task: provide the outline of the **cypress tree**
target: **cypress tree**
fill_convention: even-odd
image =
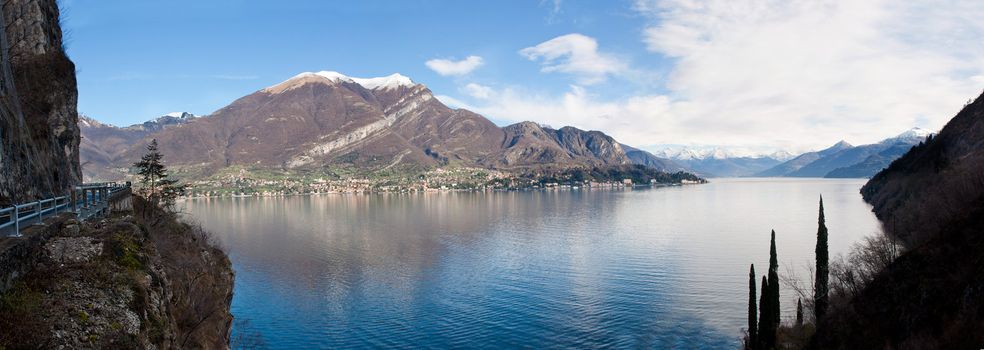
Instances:
[[[769,295],[771,304],[768,309],[772,312],[770,320],[773,322],[773,327],[769,328],[774,331],[777,329],[780,322],[779,281],[777,256],[775,238],[775,232],[773,229],[771,233],[770,256],[770,264],[768,274],[770,293]]]
[[[759,315],[759,319],[764,319],[768,322],[765,323],[766,327],[759,326],[759,337],[764,349],[771,349],[775,347],[776,343],[776,331],[779,327],[779,259],[776,253],[776,231],[772,229],[772,238],[769,244],[769,260],[768,291],[764,302],[768,304],[766,308],[768,316],[764,314]]]
[[[749,279],[749,289],[748,312],[748,332],[749,336],[748,341],[749,348],[754,348],[757,343],[757,311],[758,313],[756,302],[756,286],[754,264],[752,264],[750,268]]]
[[[825,220],[822,197],[820,196],[817,240],[815,252],[816,258],[816,275],[814,301],[815,303],[815,319],[818,326],[825,313],[828,305],[829,252],[828,251],[828,232],[825,224]]]
[[[801,299],[798,299],[797,307],[796,320],[796,326],[802,326],[803,324],[803,308],[802,304]]]
[[[769,330],[773,323],[769,320],[773,314],[769,309],[770,305],[769,298],[770,291],[769,282],[766,276],[763,275],[761,285],[761,292],[759,304],[759,320],[756,349],[768,349],[769,339],[775,337],[775,332]]]

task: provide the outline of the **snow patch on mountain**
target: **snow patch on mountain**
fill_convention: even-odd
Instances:
[[[898,143],[915,144],[921,142],[935,133],[931,130],[915,127],[900,134],[894,137],[886,139],[879,143],[886,144],[894,144]]]
[[[770,150],[754,149],[738,147],[730,147],[711,145],[676,145],[669,144],[665,145],[659,145],[649,148],[653,154],[659,157],[677,160],[694,160],[717,159],[748,158],[770,158],[783,161],[793,158],[795,155],[783,150]]]
[[[411,79],[403,75],[396,73],[383,77],[363,78],[351,77],[335,71],[320,71],[318,72],[305,72],[294,76],[286,81],[269,88],[268,90],[292,81],[314,77],[321,78],[337,83],[344,82],[357,84],[367,89],[374,90],[386,90],[401,87],[412,87],[416,85]]]

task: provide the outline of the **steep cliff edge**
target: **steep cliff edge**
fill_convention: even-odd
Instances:
[[[161,210],[137,197],[132,197],[134,211],[121,212],[104,219],[79,222],[67,214],[47,221],[45,226],[33,226],[25,234],[26,239],[0,241],[0,260],[7,264],[13,250],[31,261],[33,266],[0,294],[0,349],[42,348],[199,349],[228,349],[232,316],[229,311],[234,278],[230,261],[201,228],[179,222],[173,214]]]
[[[63,50],[59,11],[55,0],[2,0],[2,24],[5,29],[0,37],[0,205],[24,201],[63,193],[82,179],[79,163],[79,130],[77,124],[77,92],[74,65]]]
[[[902,240],[910,249],[877,275],[856,297],[835,308],[828,318],[821,320],[817,339],[822,348],[886,348],[939,349],[978,348],[984,343],[984,94],[968,105],[944,127],[938,135],[915,147],[869,181],[862,189],[863,198],[871,204],[876,215],[883,223],[886,233]]]

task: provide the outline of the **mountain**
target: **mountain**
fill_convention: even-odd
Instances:
[[[821,321],[816,339],[820,348],[900,348],[941,349],[978,348],[984,341],[984,246],[984,116],[984,94],[962,109],[940,132],[914,147],[872,178],[860,191],[882,223],[886,234],[901,241],[908,250],[889,265],[842,307],[833,308],[828,318]]]
[[[885,145],[906,144],[914,145],[924,141],[924,140],[935,133],[933,131],[916,127],[900,134],[895,137],[889,138],[882,141],[880,143]]]
[[[817,152],[806,153],[758,174],[760,176],[815,177],[863,178],[872,176],[914,146],[922,141],[933,132],[919,128],[913,128],[894,137],[886,139],[874,144],[854,146],[842,141],[827,149]]]
[[[843,140],[828,148],[820,151],[804,153],[798,156],[764,171],[758,173],[754,176],[767,177],[772,177],[787,176],[816,161],[822,158],[853,147],[853,146]]]
[[[790,173],[783,175],[790,177],[823,177],[832,171],[839,168],[851,166],[860,163],[870,156],[883,150],[887,146],[880,144],[873,144],[850,147],[822,156],[818,159]]]
[[[90,162],[107,158],[109,163],[99,166],[112,171],[102,173],[86,168],[95,176],[122,175],[121,170],[140,156],[149,139],[157,138],[169,164],[180,170],[207,175],[225,167],[236,165],[282,170],[303,169],[350,168],[366,171],[393,169],[419,170],[449,165],[456,165],[503,169],[542,167],[615,166],[633,163],[621,145],[611,137],[599,131],[586,131],[571,127],[555,129],[530,122],[523,122],[500,128],[484,117],[464,109],[451,109],[436,99],[427,87],[399,74],[376,78],[354,78],[335,72],[324,71],[301,74],[238,99],[207,117],[167,116],[157,119],[154,123],[108,130],[90,120],[82,124],[83,136],[103,146],[85,148],[91,152]],[[652,166],[663,166],[662,170],[679,170],[678,166],[654,160]]]
[[[734,158],[725,158],[721,159],[717,158],[695,159],[679,161],[679,163],[700,174],[710,177],[738,177],[749,176],[779,164],[782,161],[769,157],[738,157]]]
[[[142,131],[148,133],[150,133],[162,130],[167,127],[182,124],[199,117],[195,115],[187,112],[171,112],[153,120],[142,123],[129,126],[125,129],[136,131]]]
[[[663,145],[655,152],[656,156],[669,159],[684,168],[708,177],[733,177],[750,176],[770,168],[793,157],[792,155],[784,151],[778,151],[771,153],[760,153],[745,151],[722,147],[692,147],[676,145]]]
[[[827,173],[824,177],[831,178],[869,178],[876,174],[890,165],[892,161],[902,156],[914,146],[908,143],[896,143],[885,148],[875,154],[870,155],[862,161],[849,166],[837,168]]]
[[[105,180],[120,180],[131,162],[125,162],[122,158],[127,151],[147,136],[173,126],[184,124],[199,117],[187,112],[174,112],[143,123],[121,128],[100,122],[84,115],[79,116],[78,121],[81,136],[80,147],[80,160],[83,170],[84,179],[88,182],[98,179]]]
[[[627,145],[621,144],[621,146],[632,163],[671,172],[682,171],[694,171],[693,169],[687,168],[670,159],[659,157],[649,152],[632,147]]]

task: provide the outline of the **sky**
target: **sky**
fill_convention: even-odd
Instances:
[[[353,77],[383,76],[398,72],[428,86],[440,100],[452,107],[473,110],[501,125],[530,120],[555,127],[565,126],[604,131],[624,143],[652,150],[665,145],[713,145],[765,152],[780,149],[796,152],[823,148],[843,139],[854,144],[873,143],[917,126],[938,131],[969,100],[981,94],[984,81],[984,1],[866,0],[634,0],[588,1],[559,0],[497,1],[410,0],[398,1],[270,1],[224,0],[201,1],[61,0],[68,53],[78,67],[79,113],[116,125],[132,125],[176,110],[206,115],[246,95],[306,71],[334,70]]]

